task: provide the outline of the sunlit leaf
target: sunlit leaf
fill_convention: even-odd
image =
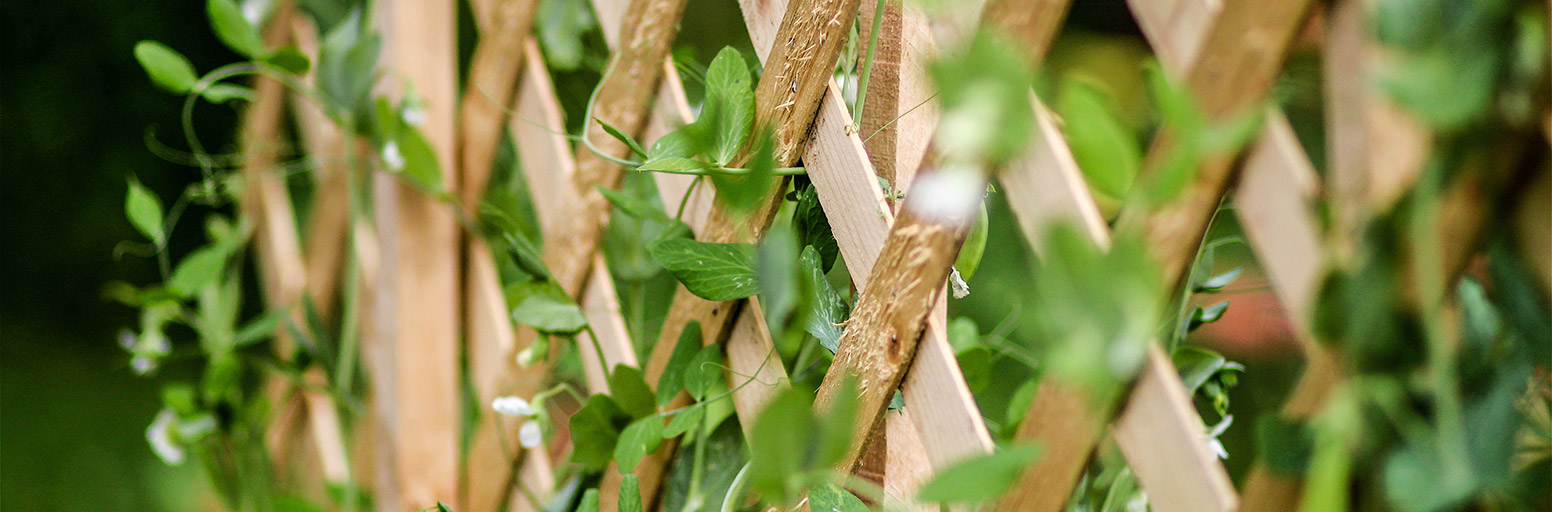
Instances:
[[[136,58],[153,82],[167,91],[180,94],[189,92],[198,80],[197,76],[192,65],[184,56],[159,42],[144,40],[137,43],[134,49]]]
[[[649,246],[649,250],[655,259],[678,279],[689,291],[702,298],[714,301],[726,301],[749,297],[759,292],[758,279],[753,267],[756,252],[754,246],[749,244],[716,244],[684,239],[668,239],[655,242]]]
[[[188,297],[193,295],[219,279],[225,267],[229,254],[225,251],[212,247],[207,246],[196,250],[188,254],[178,265],[167,283],[170,289],[182,296]]]
[[[1126,125],[1112,97],[1096,81],[1080,75],[1069,75],[1061,83],[1056,110],[1062,117],[1065,135],[1073,156],[1091,187],[1112,198],[1121,199],[1125,197],[1140,166],[1141,154],[1136,137]]]
[[[528,281],[508,286],[506,294],[508,301],[512,306],[511,314],[513,321],[532,327],[540,332],[559,334],[573,334],[582,330],[588,323],[586,318],[575,302],[558,286],[548,282]]]
[[[235,0],[208,0],[206,6],[207,13],[214,32],[220,40],[237,53],[249,58],[255,58],[263,53],[264,47],[262,39],[256,27],[249,23]]]
[[[922,487],[917,496],[918,501],[937,503],[962,503],[987,501],[996,498],[1011,488],[1021,472],[1041,451],[1037,445],[1014,445],[991,454],[975,457],[955,464],[938,472],[936,476]]]
[[[164,219],[163,209],[160,200],[136,179],[132,177],[128,181],[128,186],[125,204],[126,215],[132,225],[145,236],[150,239],[159,247],[165,244]]]
[[[845,321],[848,313],[848,307],[845,301],[826,278],[821,266],[819,253],[812,245],[804,248],[800,258],[800,264],[803,270],[802,275],[808,282],[807,290],[816,295],[809,301],[813,310],[808,319],[806,330],[820,341],[821,345],[832,353],[836,352],[842,331],[839,324]]]
[[[664,424],[662,418],[654,415],[649,415],[633,422],[623,430],[615,447],[614,457],[622,472],[633,472],[640,461],[645,455],[654,451],[660,446],[663,440]]]
[[[702,334],[699,321],[693,320],[686,324],[682,331],[673,351],[659,379],[655,393],[657,402],[660,406],[668,404],[684,387],[683,382],[683,376],[686,370],[702,346]]]
[[[810,509],[815,512],[866,512],[870,510],[859,498],[848,491],[833,484],[826,483],[812,488],[809,493]]]

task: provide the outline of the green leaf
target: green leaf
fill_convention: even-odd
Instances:
[[[635,474],[624,474],[620,486],[619,496],[617,512],[642,512],[643,506],[642,499],[640,494],[638,478]]]
[[[574,0],[542,0],[539,5],[535,23],[533,28],[542,47],[547,61],[557,70],[575,70],[582,64],[584,55],[584,35],[596,25],[591,10],[585,2]]]
[[[655,414],[657,410],[652,391],[648,386],[643,375],[639,369],[625,364],[621,364],[616,366],[609,376],[609,385],[610,393],[620,407],[634,418],[640,418]]]
[[[225,267],[229,254],[216,248],[207,246],[196,250],[187,255],[178,265],[167,283],[170,289],[181,296],[190,297],[217,281]]]
[[[1193,310],[1189,323],[1188,330],[1193,330],[1206,323],[1210,323],[1219,321],[1229,305],[1230,300],[1225,300],[1205,307],[1198,307]]]
[[[822,485],[811,488],[809,493],[810,507],[813,512],[867,512],[871,510],[858,497],[834,484],[827,483]]]
[[[857,419],[859,396],[856,380],[848,375],[841,382],[834,398],[825,410],[819,411],[816,417],[818,423],[817,442],[814,458],[811,462],[811,468],[830,468],[844,456],[851,443],[854,424]]]
[[[1172,355],[1172,359],[1180,374],[1182,382],[1187,390],[1193,394],[1210,378],[1228,363],[1227,359],[1221,355],[1213,351],[1192,346],[1181,346],[1176,348]]]
[[[677,437],[701,425],[705,417],[705,407],[700,405],[696,405],[683,409],[674,415],[662,433],[663,438],[670,438]]]
[[[1290,421],[1276,414],[1266,414],[1258,421],[1255,430],[1257,452],[1270,470],[1279,475],[1289,477],[1297,477],[1304,474],[1308,466],[1313,450],[1313,433],[1307,425]]]
[[[748,173],[737,175],[717,173],[711,175],[712,182],[717,191],[716,198],[717,202],[734,214],[747,213],[769,198],[774,181],[775,157],[775,144],[771,129],[763,129],[754,142],[755,148],[747,164]]]
[[[800,189],[798,200],[793,213],[793,225],[801,245],[812,246],[818,251],[822,264],[819,269],[827,273],[832,267],[839,253],[838,245],[821,204],[816,187],[810,185]]]
[[[665,171],[669,172],[680,171],[689,171],[712,168],[713,164],[689,158],[677,157],[664,157],[649,160],[637,169],[639,171],[649,171],[654,172]]]
[[[1080,75],[1068,75],[1061,83],[1056,109],[1063,121],[1065,135],[1073,154],[1089,185],[1099,192],[1114,199],[1124,199],[1140,167],[1141,153],[1135,136],[1125,123],[1113,99],[1096,80]]]
[[[614,459],[618,462],[620,471],[628,473],[633,472],[639,462],[645,455],[654,451],[662,444],[664,432],[663,419],[655,415],[649,415],[636,420],[626,427],[621,434],[614,450]]]
[[[695,148],[690,131],[687,127],[681,127],[659,138],[652,146],[648,152],[648,161],[672,158],[681,158],[688,159],[694,157],[698,152]]]
[[[848,307],[846,302],[826,278],[822,268],[821,257],[817,249],[812,246],[806,246],[800,257],[800,264],[803,270],[802,276],[809,281],[807,289],[816,295],[809,301],[813,308],[813,314],[808,316],[806,331],[816,337],[823,347],[833,354],[837,351],[842,329],[839,324],[845,321],[848,314]]]
[[[1233,282],[1242,273],[1242,268],[1236,268],[1227,272],[1206,279],[1194,290],[1199,293],[1219,291]]]
[[[972,318],[961,316],[951,320],[947,327],[947,337],[952,348],[957,351],[963,351],[969,348],[980,345],[981,337],[978,326]]]
[[[696,123],[700,124],[710,118],[711,143],[707,149],[707,156],[720,165],[728,165],[749,138],[754,118],[754,102],[753,83],[749,69],[740,52],[729,45],[719,52],[708,67],[706,77],[706,98],[702,116]]]
[[[634,153],[644,158],[647,157],[647,151],[632,137],[606,122],[601,119],[595,117],[594,120],[599,123],[604,130],[612,137],[624,144]]]
[[[508,286],[506,290],[508,304],[513,304],[511,315],[515,322],[533,327],[540,332],[565,335],[574,334],[584,329],[588,323],[586,318],[578,306],[559,286],[549,282],[528,281]]]
[[[596,185],[594,187],[612,204],[621,211],[634,218],[669,223],[675,220],[655,204],[637,197],[612,189]]]
[[[365,112],[370,91],[377,78],[377,62],[381,47],[381,39],[376,35],[362,30],[361,13],[358,9],[330,29],[320,45],[317,67],[315,71],[317,86],[334,105],[334,110],[343,113]]]
[[[649,246],[649,250],[655,259],[678,279],[689,291],[702,298],[713,301],[726,301],[750,297],[759,292],[758,280],[753,267],[756,251],[752,244],[716,244],[684,239],[668,239],[655,242]]]
[[[702,333],[699,321],[691,320],[683,329],[672,353],[658,381],[656,391],[656,398],[659,406],[665,406],[683,389],[684,375],[690,363],[698,353],[698,349],[702,348]]]
[[[614,450],[619,438],[621,429],[632,420],[608,395],[597,394],[590,397],[585,405],[572,416],[569,421],[570,432],[573,445],[571,460],[589,470],[603,470],[613,458]]]
[[[160,199],[143,186],[134,176],[129,178],[125,206],[126,215],[131,224],[142,234],[153,241],[159,249],[165,244],[164,219],[163,208]]]
[[[961,278],[967,281],[971,279],[977,270],[986,246],[989,226],[988,215],[986,204],[983,200],[980,204],[980,211],[971,230],[962,246],[953,267],[960,272]]]
[[[757,275],[761,292],[760,303],[768,323],[778,337],[784,332],[791,314],[802,298],[797,280],[799,260],[792,255],[799,253],[792,231],[788,226],[778,225],[770,227],[758,248],[757,261]]]
[[[154,83],[169,92],[181,94],[189,92],[198,80],[192,65],[184,56],[159,42],[144,40],[137,43],[134,50],[135,57]]]
[[[792,477],[800,474],[809,467],[809,447],[814,446],[818,426],[812,410],[812,397],[807,391],[791,386],[771,399],[756,418],[750,434],[751,460],[748,476],[748,489],[763,496],[770,502],[785,508],[798,498]]]
[[[251,89],[240,85],[224,83],[217,83],[204,88],[200,93],[201,97],[214,104],[221,104],[229,102],[233,100],[253,101],[255,92]]]
[[[438,512],[455,512],[451,507],[440,501],[436,501],[436,508]]]
[[[302,75],[307,73],[311,65],[310,59],[296,48],[291,46],[283,46],[264,56],[263,62],[295,75]]]
[[[711,388],[722,376],[722,355],[720,346],[714,344],[702,347],[686,367],[683,374],[684,389],[698,401],[704,399]]]
[[[249,23],[238,4],[233,0],[207,0],[206,7],[211,25],[218,38],[230,48],[239,54],[249,58],[255,58],[263,53],[263,41],[256,27]]]
[[[935,503],[958,503],[981,502],[996,498],[1011,488],[1020,473],[1041,451],[1037,445],[1013,445],[994,453],[969,459],[955,464],[941,471],[929,482],[922,487],[917,497],[919,501]]]
[[[543,261],[539,249],[522,234],[509,232],[505,236],[509,253],[513,258],[514,263],[523,271],[542,280],[553,281],[553,276]]]
[[[402,156],[402,167],[391,170],[399,173],[411,183],[426,192],[434,195],[444,190],[443,171],[435,150],[421,132],[413,126],[405,125],[398,130],[396,139],[397,149]]]
[[[598,512],[599,508],[599,497],[597,488],[590,488],[585,491],[575,512]]]
[[[266,313],[258,318],[250,321],[237,332],[234,338],[234,346],[240,347],[273,337],[278,327],[287,318],[287,312],[283,310],[275,310]]]
[[[956,355],[956,360],[962,372],[965,383],[972,391],[977,392],[984,390],[991,380],[992,363],[994,356],[993,352],[986,346],[974,346],[960,351]]]

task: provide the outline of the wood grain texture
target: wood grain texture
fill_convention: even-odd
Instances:
[[[1184,84],[1208,122],[1221,122],[1258,105],[1265,97],[1280,71],[1287,52],[1310,4],[1307,0],[1264,3],[1238,2],[1225,6],[1202,40],[1201,51],[1184,75]],[[1153,255],[1163,264],[1166,284],[1177,284],[1184,275],[1219,200],[1237,176],[1232,157],[1209,157],[1197,166],[1195,173],[1181,195],[1166,205],[1150,208],[1133,201],[1124,206],[1118,221],[1119,229],[1139,231]],[[1143,180],[1163,160],[1173,137],[1167,132],[1156,139],[1147,156]]]
[[[451,498],[456,509],[459,435],[459,393],[460,237],[452,207],[386,175],[377,199],[378,224],[383,251],[384,292],[378,305],[384,339],[393,357],[385,373],[374,376],[386,442],[391,479],[378,486],[377,503],[391,509],[422,508]],[[391,71],[413,79],[415,88],[425,101],[425,122],[420,128],[437,155],[442,169],[455,170],[455,126],[457,98],[456,3],[450,0],[392,1],[381,6],[384,40],[392,43],[384,55]],[[444,172],[443,189],[458,190],[457,172]]]
[[[542,234],[562,229],[574,192],[569,181],[574,171],[570,145],[564,134],[564,124],[549,75],[536,43],[529,39],[524,45],[525,56],[514,103],[515,113],[507,124],[518,148],[518,158],[530,189]],[[513,491],[512,458],[522,450],[512,442],[518,438],[521,421],[487,413],[476,426],[466,468],[465,489],[468,502],[474,510],[496,510],[500,502],[515,503],[528,507],[527,501]],[[534,336],[519,341],[511,328],[502,333],[498,327],[489,342],[477,342],[476,331],[470,331],[469,355],[471,378],[482,405],[496,396],[509,395],[530,398],[543,388],[549,367],[544,361],[525,367],[516,364],[516,355],[531,345]],[[540,482],[549,478],[549,457],[541,449],[526,454],[517,482]],[[551,486],[529,487],[532,492],[549,492]],[[504,308],[500,318],[510,321]],[[540,470],[546,475],[528,474]]]
[[[1230,512],[1238,510],[1239,497],[1216,455],[1209,449],[1203,425],[1168,355],[1158,343],[1150,343],[1144,371],[1133,388],[1113,426],[1113,436],[1148,495],[1152,509],[1163,512],[1213,511]]]
[[[253,224],[253,242],[266,307],[273,310],[288,310],[291,322],[304,326],[303,298],[308,279],[293,208],[280,160],[284,147],[284,114],[287,104],[287,89],[280,81],[260,77],[254,85],[255,98],[244,112],[239,138],[245,158],[241,169],[242,187],[238,205],[241,216]],[[293,394],[286,392],[293,387],[281,378],[265,384],[266,393],[284,411],[265,440],[277,465],[297,472],[298,481],[310,488],[318,487],[311,480],[342,482],[349,476],[337,412],[331,399],[316,388],[300,387]],[[277,8],[263,34],[266,45],[278,47],[293,38],[295,9],[290,3],[282,3]],[[280,328],[275,334],[276,355],[284,359],[291,357],[295,341],[288,329]],[[325,380],[322,368],[313,367],[303,374],[307,383]],[[304,459],[288,458],[290,453],[301,452]],[[301,434],[293,438],[283,437],[288,433]]]
[[[857,134],[862,138],[877,175],[889,181],[894,190],[905,191],[925,155],[933,127],[937,124],[937,104],[930,100],[935,93],[925,65],[937,52],[926,16],[917,6],[905,4],[899,0],[889,0],[884,11],[877,49],[873,59],[867,95]],[[860,8],[858,41],[869,42],[876,2],[863,1]],[[865,50],[856,63],[860,74],[865,64]]]
[[[632,0],[621,26],[620,44],[596,92],[593,117],[633,136],[638,136],[644,129],[663,69],[662,65],[676,36],[686,0]],[[617,188],[624,172],[623,167],[594,153],[592,149],[582,145],[575,151],[576,172],[571,181],[579,200],[568,214],[569,223],[547,240],[543,250],[543,259],[564,289],[573,296],[578,296],[585,287],[603,227],[607,222],[610,204],[593,186]],[[615,158],[625,158],[633,155],[627,146],[604,133],[599,124],[589,119],[583,135],[600,151]]]
[[[538,0],[490,0],[479,23],[482,30],[469,65],[468,75],[459,110],[460,118],[459,147],[460,196],[467,215],[476,215],[490,178],[496,151],[503,137],[506,112],[512,109],[512,98],[526,54],[524,49],[538,4]]]
[[[835,358],[818,391],[814,408],[820,412],[829,407],[840,393],[853,393],[842,384],[854,380],[858,409],[850,449],[837,465],[839,470],[853,472],[871,432],[880,427],[890,398],[901,383],[916,354],[930,315],[943,292],[942,284],[946,279],[975,214],[926,216],[925,196],[908,196],[900,215],[896,220],[842,335]],[[914,188],[943,185],[929,180],[925,170],[915,182]]]

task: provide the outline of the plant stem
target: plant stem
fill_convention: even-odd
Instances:
[[[860,78],[855,107],[853,111],[853,123],[854,127],[860,127],[868,86],[879,39],[883,19],[886,8],[887,0],[877,0],[869,37],[869,45],[865,56]]]

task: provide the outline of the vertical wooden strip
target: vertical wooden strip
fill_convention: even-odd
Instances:
[[[524,44],[522,66],[514,102],[515,113],[508,122],[508,129],[516,143],[519,162],[532,194],[541,232],[547,233],[562,226],[572,193],[569,181],[574,169],[561,115],[543,59],[531,38]],[[511,457],[522,448],[515,444],[522,421],[486,413],[476,427],[467,462],[466,498],[472,510],[493,510],[509,495],[508,503],[527,505],[526,498],[511,490],[514,480]],[[484,406],[494,396],[513,395],[529,399],[543,387],[547,366],[540,363],[524,368],[516,364],[515,355],[533,342],[533,336],[520,341],[509,328],[504,334],[512,337],[492,343],[475,343],[472,332],[469,356],[471,376]],[[515,481],[530,485],[530,492],[547,493],[553,485],[548,454],[541,450],[530,450],[523,457],[523,466]],[[507,310],[501,309],[501,320],[510,321]]]
[[[1201,421],[1197,415],[1187,390],[1182,386],[1169,357],[1156,342],[1149,345],[1147,368],[1133,389],[1114,425],[1114,437],[1146,491],[1152,508],[1159,511],[1235,511],[1238,506],[1238,498],[1216,455],[1210,451]]]
[[[379,503],[390,509],[420,508],[451,499],[457,509],[456,485],[459,444],[458,377],[459,272],[460,236],[451,207],[402,182],[379,188],[379,226],[386,256],[384,264],[387,304],[380,304],[393,360],[387,375],[378,375],[387,439],[394,483],[379,487]],[[454,161],[457,94],[456,43],[456,3],[450,0],[396,0],[383,4],[385,41],[393,45],[387,53],[389,65],[398,75],[411,78],[425,102],[425,123],[419,127],[439,157],[445,190],[458,190]]]

